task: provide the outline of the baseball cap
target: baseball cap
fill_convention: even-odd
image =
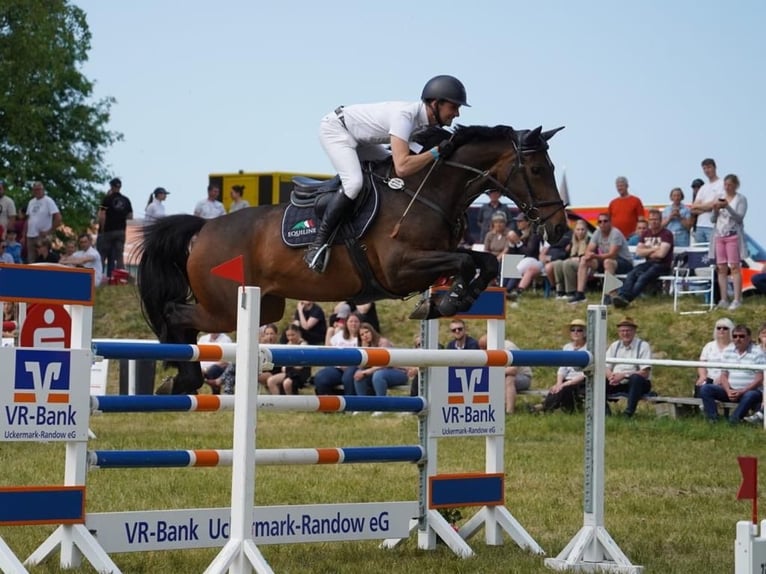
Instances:
[[[516,221],[527,221],[528,219],[525,213],[521,212],[514,217],[515,222]]]
[[[704,184],[703,180],[699,179],[700,178],[695,178],[691,183],[691,187],[694,188],[703,186]]]
[[[167,195],[170,193],[165,188],[161,187],[158,187],[153,191],[153,195],[156,197],[158,194],[163,193]]]

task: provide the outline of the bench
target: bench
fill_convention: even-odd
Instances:
[[[658,416],[666,416],[675,419],[685,416],[690,416],[698,414],[702,405],[701,398],[685,397],[652,396],[644,398],[655,405],[655,411]],[[738,406],[738,403],[726,402],[716,402],[722,408],[724,416],[728,417],[730,413]]]

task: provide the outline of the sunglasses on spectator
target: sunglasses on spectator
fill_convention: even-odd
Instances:
[[[727,326],[716,326],[716,329],[719,330],[729,330],[729,327]]]
[[[599,219],[598,222],[599,224],[604,223],[609,223],[609,220],[607,219]]]
[[[449,329],[454,333],[461,332],[465,329],[462,327],[455,327],[453,328]]]
[[[570,330],[570,332],[584,332],[585,329],[581,327],[571,327]]]
[[[732,338],[735,339],[746,339],[747,337],[747,335],[743,333],[739,333],[735,334],[732,334]]]

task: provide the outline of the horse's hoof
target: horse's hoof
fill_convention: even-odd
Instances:
[[[437,318],[441,316],[441,314],[439,310],[431,299],[425,299],[420,301],[409,317],[410,319],[425,320]]]
[[[438,305],[438,310],[441,316],[448,317],[454,316],[460,309],[459,302],[456,297],[444,296],[440,301]]]

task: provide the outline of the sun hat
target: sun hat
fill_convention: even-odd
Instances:
[[[507,218],[505,214],[501,211],[497,211],[495,212],[494,212],[491,218],[492,221],[498,221],[507,222]]]
[[[634,321],[632,317],[628,316],[624,316],[621,320],[621,321],[617,323],[617,327],[623,327],[625,326],[634,328],[638,328],[638,324]]]
[[[569,327],[576,326],[585,327],[583,328],[587,327],[587,325],[585,321],[581,319],[574,319],[569,323]]]

